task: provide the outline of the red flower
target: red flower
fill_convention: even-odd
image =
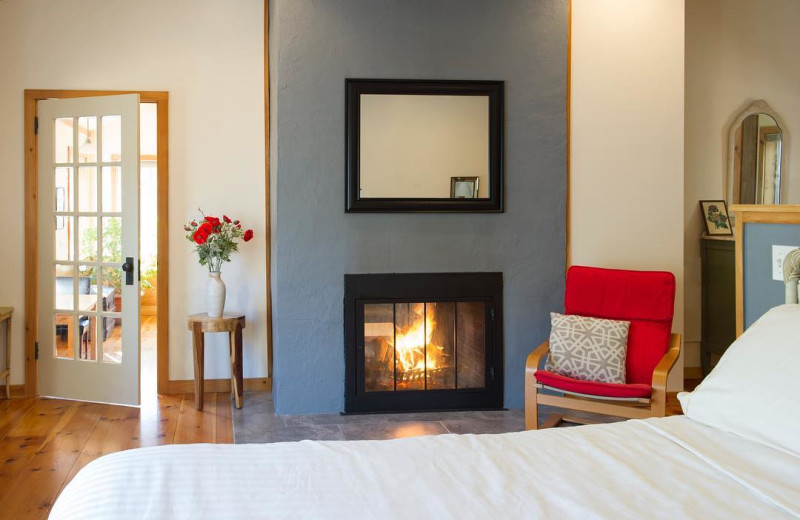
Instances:
[[[209,224],[213,227],[216,228],[220,226],[221,226],[221,221],[217,217],[207,216],[205,218],[205,222]]]
[[[215,231],[213,225],[209,222],[205,222],[198,227],[198,231],[202,230],[207,236]]]
[[[225,223],[230,223],[232,222],[230,218],[226,215],[223,215],[223,219]]]
[[[196,227],[198,225],[196,221],[193,220],[191,223],[191,226]]]
[[[208,239],[208,232],[201,226],[193,235],[193,241],[199,245],[205,244]]]
[[[243,238],[245,242],[247,242],[251,240],[253,238],[254,234],[253,230],[251,229],[249,229],[245,231]]]

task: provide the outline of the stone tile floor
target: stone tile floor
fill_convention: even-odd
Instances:
[[[276,416],[271,394],[267,392],[246,392],[243,409],[233,409],[234,438],[236,443],[264,443],[305,440],[380,440],[414,436],[451,433],[466,434],[503,433],[524,430],[524,415],[522,410],[492,411],[469,411],[355,415],[323,414]],[[549,412],[540,406],[540,421],[545,420]]]

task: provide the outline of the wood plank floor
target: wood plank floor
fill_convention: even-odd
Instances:
[[[141,409],[91,403],[37,398],[0,400],[0,519],[19,520],[46,518],[59,492],[85,464],[105,454],[137,447],[185,443],[233,443],[230,393],[206,393],[204,411],[195,411],[193,394],[160,396],[143,403]]]

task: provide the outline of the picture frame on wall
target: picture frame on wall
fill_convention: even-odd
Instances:
[[[479,177],[474,176],[472,177],[451,177],[450,199],[473,199],[478,198],[479,184]]]
[[[704,221],[707,235],[712,236],[729,235],[733,234],[732,224],[728,212],[727,203],[723,200],[700,200],[700,206]]]

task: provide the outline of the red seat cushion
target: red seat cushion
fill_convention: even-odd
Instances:
[[[567,391],[603,397],[624,398],[650,398],[652,390],[650,384],[614,384],[580,380],[571,378],[558,374],[544,370],[537,370],[534,375],[539,383],[559,389]]]
[[[675,278],[672,273],[656,271],[633,271],[573,266],[567,271],[565,302],[565,313],[600,318],[630,321],[626,362],[626,382],[630,385],[650,385],[654,369],[669,348],[674,309],[675,287]]]

